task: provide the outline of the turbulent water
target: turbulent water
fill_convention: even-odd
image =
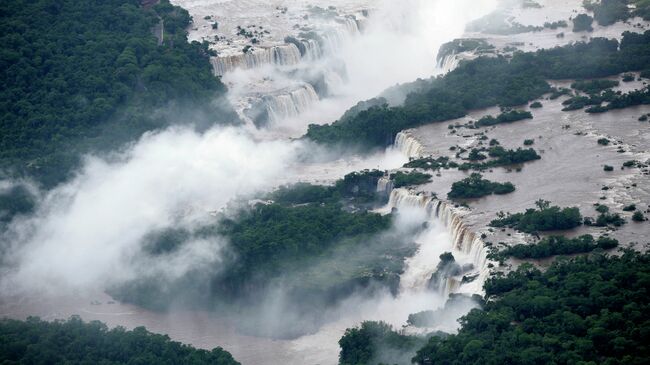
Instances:
[[[396,189],[391,192],[388,207],[400,209],[418,209],[424,211],[431,226],[417,240],[419,247],[418,253],[407,261],[407,268],[400,281],[402,293],[412,290],[425,290],[428,282],[435,270],[438,263],[438,256],[445,252],[451,252],[461,264],[471,264],[473,268],[471,272],[467,272],[462,274],[476,277],[471,283],[461,283],[462,277],[450,277],[441,287],[440,294],[444,297],[453,292],[475,294],[481,293],[483,284],[489,273],[487,255],[484,243],[476,233],[466,227],[463,221],[461,212],[445,202],[425,194],[412,192],[406,189]]]

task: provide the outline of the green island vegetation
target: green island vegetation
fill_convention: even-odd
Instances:
[[[578,207],[565,208],[561,208],[557,206],[550,206],[550,202],[541,199],[535,202],[537,209],[533,208],[528,209],[523,213],[508,214],[500,213],[498,218],[490,222],[490,226],[499,228],[506,227],[512,228],[522,232],[531,233],[539,231],[566,230],[581,226],[583,219]]]
[[[473,148],[468,155],[467,160],[472,161],[482,161],[487,159],[487,156],[481,153],[483,151],[477,148]]]
[[[319,186],[302,183],[281,188],[265,197],[261,202],[221,214],[211,223],[192,231],[182,230],[166,230],[152,236],[147,246],[147,255],[165,255],[178,251],[187,241],[226,238],[229,242],[228,249],[223,253],[224,259],[215,270],[208,273],[193,273],[173,284],[160,283],[154,278],[143,278],[117,288],[110,293],[118,299],[157,309],[164,309],[171,302],[167,296],[174,294],[176,302],[185,298],[191,305],[212,308],[251,302],[263,295],[264,291],[281,282],[288,296],[302,309],[330,305],[356,291],[384,287],[395,293],[399,287],[399,277],[404,267],[404,259],[416,252],[409,233],[403,231],[398,234],[392,231],[394,215],[382,215],[367,211],[368,204],[375,199],[377,180],[384,172],[373,170],[350,174],[332,186]],[[418,224],[413,233],[422,228]]]
[[[633,213],[632,220],[635,222],[644,222],[646,219],[644,215],[641,211],[636,211]]]
[[[619,91],[615,92],[609,89],[601,93],[591,94],[588,96],[574,96],[562,102],[564,106],[563,111],[569,111],[581,109],[587,106],[591,106],[585,111],[589,113],[600,113],[615,109],[620,109],[632,106],[650,104],[650,88],[646,88],[642,90],[636,90],[625,93]],[[606,105],[601,105],[606,102]]]
[[[573,20],[573,32],[592,32],[593,30],[592,23],[593,25],[593,17],[590,16],[586,14],[578,14]]]
[[[619,227],[626,224],[626,220],[618,213],[611,213],[609,207],[601,204],[597,204],[595,209],[599,214],[595,221],[590,217],[585,217],[584,224],[588,226],[605,227],[611,226],[615,227]]]
[[[650,283],[650,254],[626,250],[619,256],[608,256],[601,253],[554,261],[548,269],[540,270],[526,262],[507,274],[498,273],[487,280],[484,287],[486,293],[484,301],[479,301],[481,308],[474,309],[460,319],[460,329],[457,334],[434,333],[421,337],[426,339],[426,344],[414,352],[418,339],[395,331],[383,324],[364,324],[368,328],[383,328],[374,335],[360,329],[349,329],[341,342],[340,364],[360,364],[395,363],[384,354],[413,354],[411,361],[416,364],[570,364],[644,364],[650,356],[648,337],[650,298],[647,288]],[[432,313],[421,313],[412,318],[413,322],[423,319],[429,321]]]
[[[558,21],[550,22],[545,22],[544,24],[544,28],[551,29],[556,30],[554,29],[562,28],[566,28],[568,27],[568,23],[566,21],[562,20]]]
[[[536,101],[530,104],[530,108],[536,109],[544,107],[543,106],[543,105],[540,101]]]
[[[645,20],[650,20],[650,3],[646,0],[587,0],[582,3],[585,9],[594,13],[594,18],[599,25],[606,26],[611,25],[619,21],[624,21],[637,16],[642,18]],[[631,4],[632,8],[629,7]]]
[[[469,155],[474,154],[474,158],[478,159],[473,161],[470,155],[469,162],[464,162],[458,167],[460,171],[475,170],[483,171],[495,167],[500,167],[520,164],[541,159],[541,158],[534,149],[530,148],[527,149],[517,148],[517,150],[508,149],[508,150],[498,145],[496,145],[487,149],[488,156],[494,158],[487,161],[482,161],[486,158],[480,158],[478,152],[471,151]],[[482,162],[475,162],[480,159]]]
[[[418,159],[414,159],[410,161],[403,166],[405,168],[417,168],[427,170],[434,170],[434,171],[442,169],[457,168],[458,164],[452,161],[450,161],[449,157],[444,156],[436,158],[430,157],[426,157]]]
[[[268,196],[268,199],[281,204],[298,204],[331,202],[339,202],[345,200],[356,205],[378,203],[379,197],[376,190],[377,184],[380,178],[384,177],[385,172],[377,170],[363,170],[365,171],[354,172],[346,175],[332,186],[315,185],[307,183],[298,183],[286,186],[282,186]]]
[[[602,212],[597,218],[595,222],[586,221],[585,223],[588,225],[591,225],[599,227],[604,227],[609,226],[620,227],[626,223],[625,219],[618,213]]]
[[[608,250],[618,247],[618,241],[609,237],[603,236],[596,239],[591,235],[583,235],[576,238],[567,238],[563,236],[552,236],[546,237],[534,244],[519,244],[512,246],[500,251],[495,255],[501,258],[513,257],[519,259],[540,259],[558,255],[568,255],[588,253],[597,249]]]
[[[529,112],[525,111],[512,110],[512,111],[502,113],[496,117],[490,116],[490,115],[483,117],[473,124],[477,127],[484,127],[491,126],[499,124],[507,123],[511,123],[527,119],[532,119],[533,115]]]
[[[627,168],[635,168],[647,167],[647,165],[639,162],[640,161],[634,160],[628,160],[622,164],[622,167]]]
[[[407,173],[406,172],[398,171],[398,172],[391,174],[390,177],[393,182],[395,188],[408,187],[406,186],[420,185],[425,184],[431,182],[432,175],[415,171]]]
[[[615,80],[601,79],[596,79],[594,80],[585,80],[577,81],[571,84],[571,88],[589,94],[597,94],[607,89],[610,89],[619,85],[619,82]]]
[[[534,144],[535,142],[535,140],[533,139],[525,139],[523,143],[524,146],[530,146]]]
[[[155,334],[147,331],[143,326],[128,331],[121,327],[110,329],[104,324],[96,321],[84,322],[78,317],[74,316],[65,321],[46,322],[36,317],[30,317],[25,321],[6,319],[0,320],[0,364],[138,364],[239,365],[228,352],[219,347],[215,348],[210,351],[198,349],[173,341],[166,335]]]
[[[232,123],[238,120],[231,108],[216,99],[226,92],[226,87],[212,74],[207,43],[188,42],[186,29],[192,21],[189,12],[164,0],[151,7],[142,7],[139,0],[124,0],[58,1],[41,0],[37,1],[3,1],[0,7],[1,24],[0,39],[3,45],[0,57],[2,90],[0,94],[0,168],[17,177],[32,177],[48,188],[69,178],[72,169],[78,166],[83,153],[113,149],[138,138],[145,132],[165,127],[180,120],[184,123],[205,127],[216,122]],[[153,31],[164,35],[158,40]]]
[[[628,212],[632,212],[636,210],[637,210],[637,208],[636,204],[629,204],[631,205],[624,206],[622,209],[623,211]]]
[[[503,183],[493,182],[483,178],[481,174],[477,173],[473,173],[465,179],[452,183],[451,191],[447,194],[449,199],[465,199],[478,198],[494,194],[501,195],[507,194],[515,191],[515,186],[509,182]]]
[[[417,82],[417,87],[407,97],[403,105],[391,107],[386,104],[375,105],[328,125],[310,125],[306,137],[323,144],[333,144],[360,145],[368,150],[392,144],[397,133],[423,124],[450,120],[466,116],[467,111],[494,106],[511,107],[528,103],[551,91],[562,95],[568,91],[553,90],[545,80],[552,79],[579,79],[600,78],[628,72],[650,69],[650,30],[642,34],[624,32],[621,42],[596,37],[587,43],[579,42],[571,45],[527,53],[516,53],[509,59],[502,57],[482,57],[462,63],[459,67],[443,76]]]
[[[573,97],[563,102],[566,106],[562,111],[567,111],[581,109],[586,106],[591,106],[585,110],[588,113],[599,113],[606,112],[610,110],[626,108],[632,106],[650,104],[650,88],[646,88],[645,90],[635,90],[624,94],[620,92],[613,92],[609,90],[601,94],[591,95],[589,97],[579,96]],[[608,103],[605,105],[600,105],[604,102]]]

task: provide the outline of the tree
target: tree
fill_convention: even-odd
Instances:
[[[573,23],[574,23],[573,30],[575,32],[581,32],[585,31],[589,32],[593,31],[592,22],[593,24],[593,18],[590,16],[586,14],[579,14],[574,18]]]

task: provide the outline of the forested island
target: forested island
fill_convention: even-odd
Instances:
[[[166,230],[150,235],[145,247],[147,256],[173,255],[193,240],[227,238],[231,244],[213,272],[192,272],[171,284],[154,277],[145,277],[115,288],[110,293],[120,300],[159,310],[166,310],[171,305],[217,310],[237,316],[246,307],[258,308],[255,301],[281,286],[283,295],[296,313],[312,314],[315,308],[325,309],[356,293],[385,289],[397,296],[405,258],[412,256],[416,249],[411,237],[423,228],[419,223],[407,230],[393,231],[396,214],[380,215],[367,209],[380,206],[386,202],[386,197],[379,194],[375,186],[385,172],[374,170],[349,173],[332,186],[325,186],[300,183],[281,187],[265,196],[251,207],[245,206],[216,217],[212,223],[192,230]],[[299,322],[289,328],[277,329],[275,336],[294,336],[304,331]],[[401,179],[421,179],[420,174],[413,177],[393,177],[396,184],[402,184]],[[423,183],[409,180],[408,184]]]

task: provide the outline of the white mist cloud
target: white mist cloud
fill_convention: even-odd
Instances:
[[[88,158],[83,169],[72,182],[49,193],[34,216],[26,220],[15,223],[5,238],[13,243],[15,254],[12,258],[18,265],[15,272],[5,278],[18,285],[34,287],[38,289],[66,285],[76,288],[119,282],[133,277],[139,273],[160,269],[168,274],[181,274],[187,268],[216,261],[221,242],[191,242],[169,262],[159,263],[138,261],[137,256],[141,250],[141,241],[149,232],[171,226],[184,227],[210,217],[208,212],[219,209],[235,196],[249,194],[261,189],[268,189],[275,185],[293,159],[300,142],[256,142],[236,129],[214,129],[202,135],[186,129],[171,129],[166,131],[145,136],[140,142],[110,161],[94,157]]]
[[[344,32],[336,36],[341,42],[334,50],[325,50],[326,54],[322,59],[311,61],[303,60],[299,73],[294,73],[296,66],[268,66],[247,70],[236,70],[225,75],[223,79],[230,87],[230,100],[242,109],[259,93],[263,94],[279,90],[291,90],[316,75],[328,75],[332,79],[344,76],[343,80],[329,85],[333,94],[312,105],[311,109],[299,115],[269,126],[266,130],[256,131],[259,135],[297,137],[305,133],[308,123],[331,123],[357,102],[375,97],[391,86],[414,81],[419,78],[428,78],[440,72],[437,68],[436,55],[441,45],[463,35],[467,23],[487,14],[496,8],[497,0],[378,0],[374,1],[343,1],[332,4],[340,7],[346,3],[366,3],[372,10],[366,29],[360,34],[352,36]],[[297,5],[292,1],[283,1],[282,4],[290,7]],[[338,75],[342,68],[344,75]]]

